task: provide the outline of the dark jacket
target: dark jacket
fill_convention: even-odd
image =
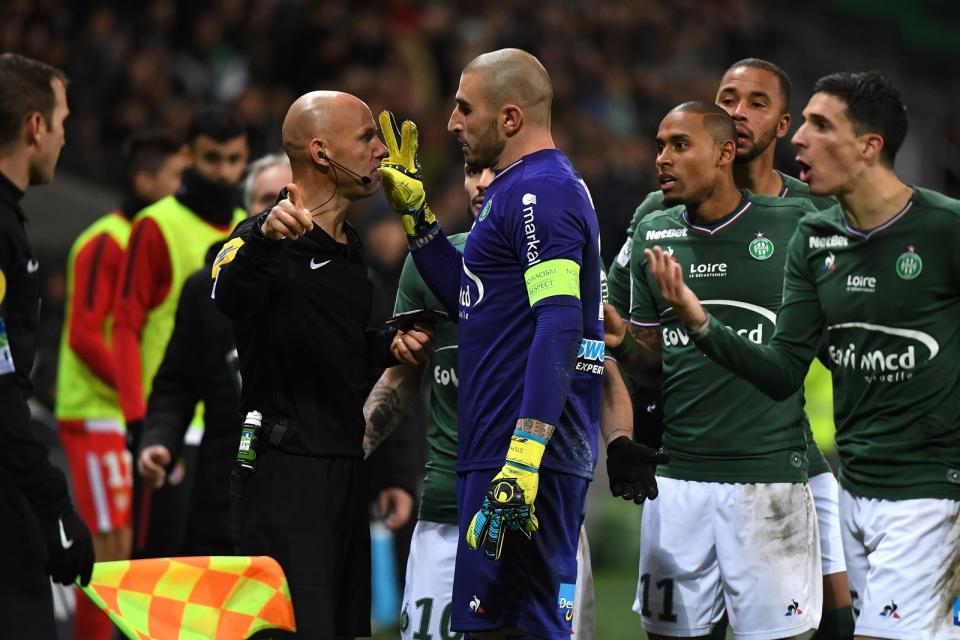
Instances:
[[[47,450],[35,437],[30,426],[30,415],[27,400],[32,390],[29,375],[34,363],[39,312],[39,265],[33,254],[24,229],[25,217],[19,203],[23,193],[0,172],[0,296],[0,443],[0,484],[15,488],[25,496],[37,518],[44,522],[54,521],[71,504],[64,475],[49,463]]]
[[[208,252],[206,266],[193,273],[185,282],[177,308],[174,329],[162,362],[154,380],[148,403],[141,448],[155,444],[165,445],[176,458],[198,402],[204,402],[204,433],[194,471],[186,536],[188,546],[200,535],[209,547],[221,541],[224,554],[232,551],[229,533],[229,497],[230,475],[239,439],[240,421],[237,411],[240,389],[235,362],[236,350],[230,321],[217,309],[210,298],[210,266],[223,243],[217,243]]]
[[[321,456],[361,457],[364,426],[362,407],[366,396],[368,367],[398,364],[389,350],[392,332],[367,329],[371,308],[371,287],[359,237],[349,224],[345,226],[348,242],[340,245],[318,226],[299,239],[274,241],[264,237],[260,229],[265,214],[240,223],[217,259],[212,294],[219,308],[234,322],[243,384],[241,411],[257,410],[266,415],[284,415],[291,423],[278,447],[291,453]]]
[[[48,550],[45,542],[44,531],[56,526],[57,518],[72,507],[64,475],[49,463],[47,449],[39,442],[31,428],[27,399],[32,389],[28,376],[34,363],[39,312],[39,265],[33,254],[25,232],[25,217],[19,203],[23,193],[0,172],[0,564],[4,569],[4,578],[0,587],[0,615],[13,624],[4,631],[15,636],[25,632],[19,625],[29,628],[29,637],[55,637],[49,579],[47,575]]]

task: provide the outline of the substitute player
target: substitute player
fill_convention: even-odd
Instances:
[[[805,121],[793,138],[802,175],[813,193],[837,195],[840,205],[804,219],[789,246],[783,303],[772,342],[763,347],[742,339],[706,310],[683,280],[682,267],[657,247],[648,252],[651,272],[694,343],[716,361],[743,376],[771,397],[790,397],[800,385],[824,329],[828,331],[840,467],[840,509],[844,548],[853,596],[857,638],[960,638],[954,615],[960,557],[960,376],[957,364],[960,353],[960,295],[956,259],[960,238],[960,202],[929,190],[904,184],[894,172],[894,160],[907,132],[906,110],[896,89],[877,72],[832,74],[819,79],[804,112]]]
[[[837,202],[833,197],[812,195],[806,183],[774,169],[775,142],[787,135],[791,120],[789,110],[791,83],[786,73],[771,61],[749,58],[733,63],[724,74],[718,86],[715,102],[733,118],[737,129],[737,156],[732,169],[736,186],[758,195],[805,199],[818,209],[828,208]],[[808,425],[806,429],[809,482],[817,512],[823,576],[823,618],[814,640],[847,639],[853,635],[853,619],[841,540],[838,510],[838,485],[829,465],[817,446]],[[630,276],[628,268],[634,243],[643,243],[645,238],[633,236],[637,223],[650,212],[663,208],[664,193],[658,190],[649,194],[637,209],[628,229],[628,238],[609,271],[610,303],[625,317],[629,314],[630,296]],[[657,427],[648,420],[637,429]],[[651,416],[651,411],[640,416]]]
[[[672,460],[657,469],[660,498],[644,507],[641,528],[640,577],[634,607],[651,637],[706,637],[726,611],[735,634],[760,639],[788,638],[818,626],[821,608],[821,571],[815,509],[808,486],[802,393],[775,403],[705,358],[696,349],[647,272],[642,250],[632,260],[633,288],[631,322],[650,366],[663,365],[664,445]],[[703,101],[678,105],[662,120],[657,136],[657,172],[667,205],[677,205],[647,216],[637,226],[637,238],[668,245],[673,258],[690,270],[697,289],[726,324],[758,344],[770,339],[780,301],[785,248],[801,217],[814,209],[804,201],[756,195],[736,189],[733,177],[736,132],[734,121],[718,106]]]
[[[114,361],[110,332],[113,322],[112,306],[133,216],[146,206],[175,192],[187,160],[178,142],[160,132],[145,132],[132,137],[126,146],[127,187],[123,202],[119,208],[103,216],[82,232],[72,246],[67,263],[66,319],[60,346],[55,410],[60,436],[70,467],[79,512],[92,532],[96,556],[101,561],[129,559],[131,549],[132,463],[125,441],[123,416],[116,393],[117,368]],[[89,598],[78,598],[74,622],[76,637],[85,639],[110,638],[114,625]]]
[[[445,308],[458,316],[460,380],[457,468],[457,490],[460,536],[453,590],[452,629],[497,637],[516,632],[546,638],[569,638],[575,605],[576,556],[586,491],[595,463],[603,368],[603,346],[598,222],[586,187],[563,153],[556,149],[550,131],[551,82],[546,71],[535,57],[513,48],[477,56],[463,71],[448,129],[457,135],[468,163],[497,169],[462,256],[444,236],[426,202],[416,160],[416,128],[404,122],[402,145],[393,147],[381,167],[387,199],[402,216],[418,270]]]

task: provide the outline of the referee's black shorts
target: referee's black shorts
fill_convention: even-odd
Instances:
[[[231,490],[232,531],[238,555],[268,555],[278,560],[286,575],[291,592],[299,638],[324,640],[339,637],[370,636],[371,575],[369,519],[360,458],[326,458],[294,455],[266,447],[258,456],[256,473],[248,477],[233,476]]]

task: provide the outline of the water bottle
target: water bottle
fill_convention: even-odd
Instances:
[[[250,411],[247,414],[242,427],[240,441],[238,448],[236,459],[237,465],[242,475],[250,475],[255,472],[258,443],[262,426],[262,414],[257,411]]]

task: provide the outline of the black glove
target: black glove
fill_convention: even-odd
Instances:
[[[47,569],[53,580],[64,585],[70,585],[79,576],[81,585],[85,586],[89,583],[95,559],[94,548],[89,530],[74,510],[68,509],[56,519],[43,525],[44,534],[49,554]]]
[[[608,444],[606,465],[612,493],[614,497],[621,497],[625,500],[632,500],[637,504],[642,504],[646,498],[655,499],[658,493],[654,470],[657,464],[667,464],[670,459],[666,452],[655,450],[636,442],[625,436],[620,436]]]

